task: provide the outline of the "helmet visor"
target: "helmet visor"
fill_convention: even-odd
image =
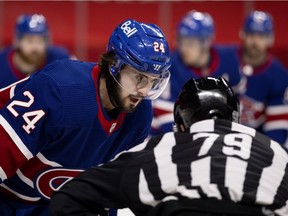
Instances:
[[[145,99],[149,99],[153,100],[158,98],[161,95],[168,83],[170,78],[170,71],[168,70],[164,72],[163,72],[159,78],[155,79],[155,80],[152,86],[149,90]]]
[[[138,94],[135,92],[140,92],[140,88],[143,95],[143,99],[146,99],[153,100],[159,97],[164,90],[168,83],[170,78],[170,74],[169,70],[162,72],[160,76],[152,75],[148,73],[138,71],[134,69],[130,66],[126,66],[125,68],[120,71],[119,72],[119,73],[121,77],[121,81],[120,81],[115,77],[115,73],[111,73],[115,81],[127,92],[128,92],[133,95]]]

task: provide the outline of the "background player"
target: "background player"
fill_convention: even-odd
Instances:
[[[99,64],[88,63],[72,60],[57,61],[47,66],[42,70],[19,82],[5,89],[0,92],[0,99],[2,103],[9,100],[0,111],[0,183],[0,211],[1,215],[21,214],[24,210],[26,215],[49,215],[47,205],[53,191],[84,169],[109,160],[121,151],[130,148],[143,141],[149,133],[152,119],[152,108],[150,99],[156,98],[164,89],[169,79],[170,55],[169,49],[166,39],[159,28],[153,24],[146,24],[130,19],[119,24],[112,34],[108,43],[107,53],[102,54]]]
[[[270,14],[262,11],[252,11],[245,19],[240,36],[242,40],[242,46],[234,48],[234,54],[238,60],[238,64],[242,71],[242,75],[246,77],[247,81],[247,87],[245,92],[241,99],[241,122],[262,132],[287,147],[288,146],[287,133],[288,126],[287,85],[287,72],[286,70],[276,57],[272,56],[268,50],[273,45],[274,37],[274,31],[273,20]]]
[[[242,91],[245,86],[241,79],[240,72],[235,57],[223,46],[217,46],[213,45],[215,34],[215,28],[213,20],[209,13],[192,10],[187,13],[182,19],[178,26],[177,33],[177,48],[172,55],[171,78],[167,87],[159,99],[153,102],[154,111],[153,128],[152,134],[157,134],[165,132],[172,131],[173,115],[173,106],[180,91],[185,82],[191,78],[198,78],[208,76],[218,77],[219,76],[224,76],[231,84],[237,92]]]
[[[68,50],[63,47],[57,47],[51,45],[51,35],[49,27],[45,17],[40,14],[35,14],[31,15],[21,15],[17,20],[14,31],[14,37],[13,46],[5,49],[0,54],[0,63],[1,67],[0,74],[0,88],[7,86],[21,79],[42,68],[46,65],[56,60],[61,59],[68,59],[69,55]]]
[[[151,138],[149,142],[145,142],[130,150],[121,154],[109,163],[89,169],[65,185],[53,195],[50,207],[52,216],[79,215],[105,215],[104,207],[116,207],[120,208],[129,207],[138,216],[177,216],[198,216],[211,215],[226,216],[279,215],[288,215],[288,190],[286,186],[288,182],[287,164],[288,160],[287,152],[276,142],[248,127],[237,123],[239,119],[238,101],[232,90],[224,79],[206,78],[201,78],[196,80],[192,79],[185,84],[175,104],[174,117],[179,133],[169,133]]]

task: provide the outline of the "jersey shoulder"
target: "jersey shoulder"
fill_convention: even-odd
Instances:
[[[58,94],[61,99],[61,107],[63,111],[63,117],[65,124],[70,125],[74,125],[76,123],[81,125],[92,121],[96,115],[98,111],[98,105],[96,102],[96,87],[94,81],[92,78],[92,70],[95,65],[91,63],[87,63],[79,61],[73,60],[59,60],[47,66],[42,70],[36,73],[30,78],[41,79],[45,79],[50,80],[50,87],[43,89],[43,91],[47,91],[47,94],[51,94],[52,89],[57,89]],[[37,81],[36,82],[32,82],[32,84],[39,85]]]
[[[54,46],[49,46],[47,49],[47,63],[50,63],[56,60],[61,59],[68,59],[70,57],[70,53],[69,53],[68,49],[64,48],[66,47]]]
[[[282,73],[286,75],[288,74],[287,71],[288,73],[288,71],[280,61],[277,57],[273,56],[271,60],[271,68],[277,72],[275,73],[279,72],[277,73]]]
[[[9,47],[5,49],[0,52],[0,62],[2,70],[3,70],[3,67],[7,67],[5,68],[9,67],[9,55],[12,54],[13,50],[13,48],[11,47]]]
[[[288,85],[288,71],[284,66],[276,57],[272,56],[270,61],[270,65],[269,63],[266,68],[263,69],[265,78],[270,84],[275,91],[284,91]]]
[[[179,63],[183,64],[183,62],[182,62],[180,54],[178,50],[174,50],[171,55],[171,61],[174,63],[180,64]],[[173,64],[170,66],[173,67]]]
[[[239,48],[240,48],[239,45],[235,44],[217,44],[213,45],[214,48],[220,51],[231,52],[238,52]]]
[[[86,79],[92,79],[91,73],[93,68],[96,65],[93,63],[89,63],[76,60],[62,59],[63,60],[58,60],[48,65],[38,72],[39,73],[44,75],[44,74],[54,80],[59,86],[63,85],[70,86],[79,84],[85,80]],[[85,85],[82,86],[85,87]]]
[[[172,53],[171,58],[171,60],[172,64],[169,70],[171,73],[170,81],[174,81],[178,82],[181,81],[181,83],[184,82],[180,80],[185,80],[189,78],[192,75],[191,70],[182,60],[181,56],[178,50],[176,50]]]
[[[224,61],[228,59],[234,59],[232,60],[236,61],[236,58],[235,58],[238,52],[239,48],[235,45],[223,45],[219,44],[221,45],[214,45],[213,48],[218,54],[220,59],[220,61]]]
[[[0,68],[0,72],[2,75],[3,77],[3,74],[7,74],[7,71],[12,72],[10,71],[9,62],[9,55],[12,51],[12,48],[7,48],[3,50],[0,53],[0,63],[1,67]]]
[[[4,49],[0,52],[0,60],[2,60],[4,58],[8,56],[8,54],[14,49],[12,47],[8,47]]]

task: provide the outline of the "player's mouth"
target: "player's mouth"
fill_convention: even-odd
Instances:
[[[136,104],[143,98],[141,98],[134,96],[130,95],[129,97],[130,101],[134,104]]]

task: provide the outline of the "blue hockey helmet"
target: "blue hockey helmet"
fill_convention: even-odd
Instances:
[[[273,20],[272,16],[268,13],[261,11],[252,11],[246,18],[244,22],[243,29],[244,32],[249,33],[271,34],[273,34],[274,30],[273,24]]]
[[[155,99],[161,94],[168,82],[170,77],[169,67],[171,66],[170,52],[167,40],[159,27],[154,24],[147,24],[138,22],[132,19],[128,19],[117,26],[115,30],[113,31],[108,43],[107,51],[113,51],[115,54],[115,64],[110,66],[110,72],[114,78],[121,69],[123,65],[128,65],[141,72],[148,73],[152,75],[157,75],[160,79],[150,92],[148,99]]]
[[[22,15],[19,17],[18,18],[15,27],[15,35],[19,38],[26,34],[35,34],[47,37],[49,36],[49,29],[46,19],[43,15],[39,14],[34,14],[32,15]]]
[[[213,18],[209,14],[193,10],[187,13],[182,19],[178,26],[178,35],[181,36],[194,37],[198,38],[203,39],[211,38],[215,34],[215,30]]]

